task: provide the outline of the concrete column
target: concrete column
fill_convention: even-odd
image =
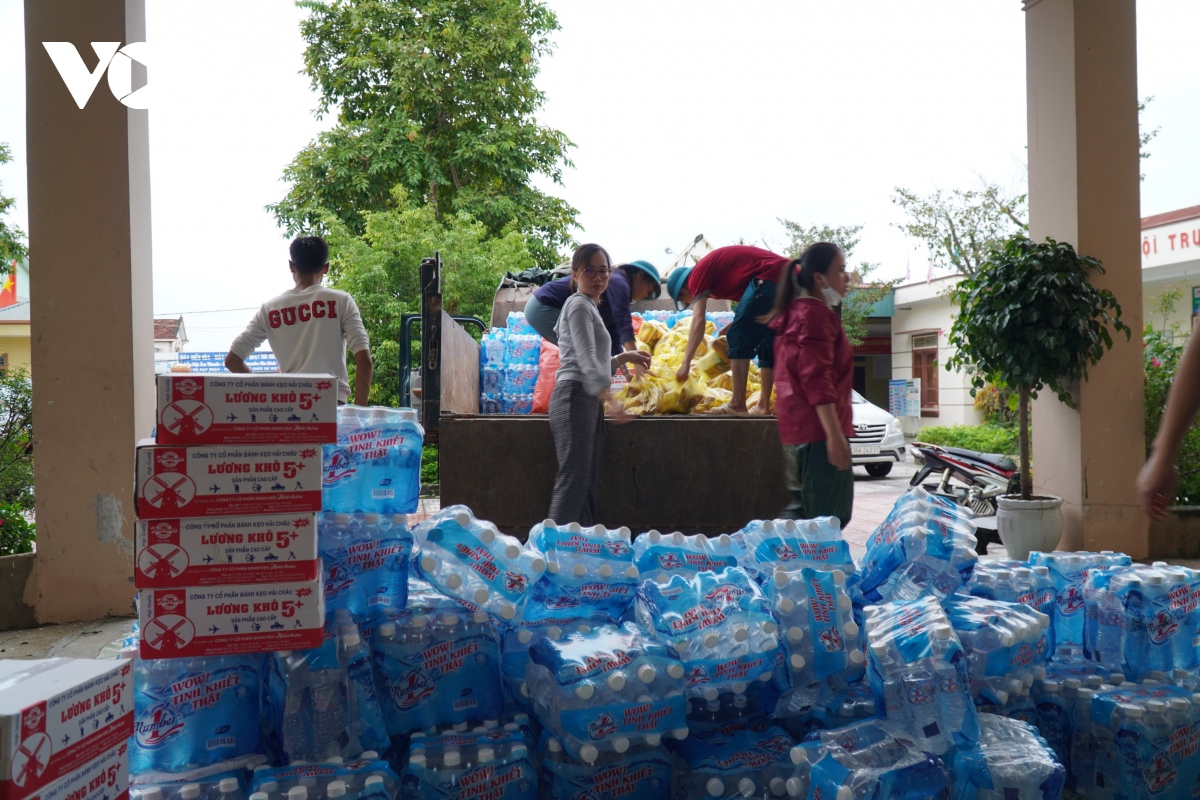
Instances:
[[[40,624],[132,614],[133,450],[136,439],[149,435],[154,420],[148,143],[147,111],[129,110],[115,99],[103,77],[83,110],[79,109],[41,42],[61,41],[74,43],[90,72],[97,63],[90,42],[128,42],[145,40],[144,0],[25,0],[30,251],[34,274],[31,298],[37,548],[35,571],[24,593]]]
[[[1064,497],[1065,531],[1060,547],[1123,550],[1137,558],[1148,554],[1147,523],[1137,506],[1134,482],[1144,458],[1144,399],[1141,337],[1142,295],[1139,243],[1140,215],[1136,62],[1135,0],[1026,0],[1030,232],[1034,241],[1050,237],[1073,244],[1080,253],[1100,259],[1107,273],[1092,280],[1115,294],[1134,336],[1128,343],[1122,335],[1076,391],[1077,409],[1072,410],[1047,393],[1033,405],[1033,471],[1037,490]]]

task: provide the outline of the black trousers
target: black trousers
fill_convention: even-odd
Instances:
[[[593,525],[595,521],[599,474],[604,440],[604,407],[600,399],[587,393],[580,382],[568,380],[556,383],[549,404],[549,419],[555,446],[558,467],[548,517],[560,525],[575,522],[585,526]]]

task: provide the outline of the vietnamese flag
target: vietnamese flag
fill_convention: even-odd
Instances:
[[[3,282],[0,286],[0,308],[7,307],[17,302],[17,263],[14,259],[12,263],[10,272],[4,276]]]

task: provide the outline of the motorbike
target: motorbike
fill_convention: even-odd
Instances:
[[[922,465],[909,484],[913,486],[921,486],[930,492],[947,498],[973,511],[976,519],[996,516],[998,496],[1019,492],[1019,476],[1016,463],[1011,457],[919,442],[910,444],[915,457]],[[990,526],[980,526],[978,534],[980,553],[985,553],[988,542],[999,542],[999,538]]]

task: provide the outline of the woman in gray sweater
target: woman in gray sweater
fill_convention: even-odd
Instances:
[[[555,330],[558,338],[560,364],[549,406],[549,417],[555,444],[558,468],[548,517],[560,524],[575,522],[585,526],[594,524],[600,464],[603,448],[605,403],[608,399],[613,372],[622,362],[649,367],[650,355],[634,350],[611,356],[611,340],[598,310],[598,303],[607,286],[612,269],[608,253],[598,244],[583,244],[572,256],[572,293],[565,302]],[[623,421],[627,418],[622,407],[617,406],[613,419]]]

